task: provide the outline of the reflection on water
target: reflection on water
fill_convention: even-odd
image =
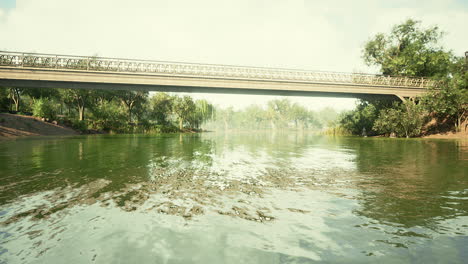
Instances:
[[[208,133],[192,135],[113,135],[85,136],[57,139],[27,139],[0,143],[0,263],[61,263],[65,260],[75,263],[147,263],[305,263],[317,261],[338,262],[406,262],[429,263],[446,262],[461,263],[468,258],[465,248],[468,243],[468,188],[467,141],[333,137],[318,136],[305,133],[253,133],[225,134]]]

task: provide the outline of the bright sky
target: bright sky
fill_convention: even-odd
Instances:
[[[468,21],[468,0],[384,0],[322,1],[300,0],[131,0],[0,0],[0,50],[81,55],[90,55],[161,60],[272,67],[349,72],[375,72],[362,63],[361,50],[365,41],[378,32],[388,32],[392,25],[402,22],[408,18],[422,20],[424,26],[438,25],[448,33],[444,40],[447,47],[461,56],[468,48],[468,36],[466,29]],[[262,104],[273,97],[268,96],[201,94],[192,94],[197,98],[205,98],[216,104],[240,108],[253,103]],[[352,99],[301,97],[290,97],[295,101],[315,110],[330,106],[339,110],[352,108],[356,102]]]

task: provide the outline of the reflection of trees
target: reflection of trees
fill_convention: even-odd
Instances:
[[[3,143],[0,150],[0,179],[2,183],[0,190],[0,205],[20,196],[67,186],[80,186],[99,179],[104,179],[112,181],[102,191],[118,190],[129,184],[148,180],[149,168],[153,160],[163,156],[174,157],[188,162],[199,161],[208,165],[211,163],[211,153],[214,143],[209,140],[202,140],[200,135],[183,135],[181,142],[178,135],[122,135],[108,136],[99,136],[76,137],[63,139],[26,140]]]
[[[400,140],[388,139],[365,139],[367,140],[349,138],[345,144],[355,149],[357,169],[365,176],[358,183],[363,192],[358,198],[362,207],[356,211],[357,214],[375,219],[381,222],[391,222],[401,224],[408,227],[417,226],[425,226],[434,228],[437,221],[463,215],[468,215],[468,204],[461,199],[467,195],[464,191],[468,185],[466,174],[467,167],[460,158],[462,149],[457,147],[457,141]]]
[[[227,155],[235,149],[245,149],[253,159],[263,154],[270,156],[272,161],[282,160],[299,156],[302,154],[312,145],[322,141],[325,137],[319,137],[310,133],[305,133],[292,131],[267,131],[263,132],[218,133],[208,134],[204,137],[211,138],[216,142],[222,143],[215,146],[216,154],[226,153]]]

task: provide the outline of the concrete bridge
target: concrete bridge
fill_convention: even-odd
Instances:
[[[398,98],[402,99],[416,97],[425,93],[429,88],[438,87],[439,83],[426,78],[415,78],[377,75],[373,74],[327,72],[288,69],[188,63],[142,60],[48,54],[12,52],[0,51],[0,86],[47,88],[107,89],[124,90],[137,90],[175,92],[250,94],[318,96],[365,98],[370,97]]]

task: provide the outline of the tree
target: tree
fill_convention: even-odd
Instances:
[[[0,88],[0,111],[8,111],[9,109],[9,88],[1,87]]]
[[[196,101],[195,102],[195,111],[191,113],[191,114],[188,119],[189,123],[193,129],[193,127],[199,129],[200,125],[204,122],[212,118],[214,111],[214,107],[205,100],[198,100]]]
[[[247,107],[244,111],[245,112],[244,116],[244,120],[247,122],[246,127],[251,128],[257,129],[261,127],[267,119],[265,110],[261,107],[257,105],[252,105]]]
[[[60,91],[54,88],[25,88],[27,89],[23,89],[23,94],[28,96],[34,101],[41,98],[55,99],[60,97],[59,92]]]
[[[360,101],[355,110],[353,110],[345,114],[340,121],[341,126],[347,131],[353,134],[357,134],[357,135],[361,134],[364,129],[369,134],[374,134],[375,132],[373,129],[374,122],[375,122],[379,115],[379,108],[375,105],[367,101]]]
[[[55,119],[57,113],[51,101],[46,98],[38,98],[40,99],[36,99],[33,103],[32,111],[34,116],[39,117],[47,118],[51,120]]]
[[[88,118],[92,120],[90,123],[94,129],[117,132],[129,132],[128,129],[129,128],[125,121],[126,119],[126,109],[123,109],[120,101],[116,100],[103,100],[90,108],[91,116]]]
[[[182,130],[183,128],[183,124],[187,121],[190,116],[196,109],[195,103],[193,101],[191,97],[187,96],[180,97],[176,96],[174,100],[173,109],[173,110],[178,117],[179,123],[179,129]]]
[[[457,128],[466,118],[467,107],[466,90],[466,77],[460,77],[467,73],[461,69],[456,70],[458,64],[457,59],[450,51],[446,51],[439,43],[444,34],[436,26],[425,29],[421,28],[419,21],[409,19],[404,23],[394,26],[389,34],[378,34],[366,43],[363,52],[363,58],[368,65],[378,66],[383,74],[390,75],[400,75],[414,77],[428,77],[442,80],[444,87],[433,91],[421,99],[421,104],[417,105],[412,102],[402,104],[386,105],[381,101],[373,101],[369,103],[375,106],[373,114],[369,116],[371,106],[359,107],[354,111],[344,116],[341,121],[342,125],[354,134],[359,134],[358,126],[370,127],[376,132],[389,134],[395,132],[408,137],[421,134],[422,123],[425,119],[424,115],[428,112],[432,112],[441,117],[449,117],[455,120]],[[361,118],[366,116],[371,118]]]
[[[222,120],[224,125],[224,129],[226,132],[229,128],[229,124],[232,122],[233,118],[235,111],[234,113],[233,107],[228,107],[228,108],[216,110],[216,117]]]
[[[149,103],[150,101],[150,117],[155,119],[156,123],[161,125],[165,125],[169,124],[169,115],[171,114],[173,106],[174,97],[172,97],[166,93],[160,92],[150,98]]]
[[[306,108],[296,103],[294,103],[291,107],[289,116],[292,121],[294,121],[295,127],[297,129],[299,124],[301,125],[301,129],[303,129],[304,128],[306,124],[308,119],[309,119],[310,115]]]
[[[267,103],[267,115],[270,120],[272,128],[281,127],[283,128],[287,126],[290,119],[292,105],[290,101],[287,99],[278,99],[276,100],[272,100]]]
[[[21,101],[21,97],[22,91],[23,89],[15,87],[10,87],[9,90],[9,96],[12,101],[13,99],[13,101],[15,105],[15,111],[19,112]]]
[[[446,52],[439,44],[440,40],[444,33],[436,26],[426,29],[420,28],[420,21],[409,19],[407,21],[399,25],[394,26],[391,32],[387,35],[380,33],[366,43],[363,50],[363,57],[365,61],[369,66],[374,65],[379,67],[381,72],[386,75],[418,76],[421,77],[443,77],[447,76],[453,57],[452,52]]]
[[[456,131],[460,131],[462,128],[462,124],[467,121],[468,117],[468,71],[464,70],[466,66],[463,58],[460,57],[452,66],[451,70],[452,74],[452,78],[446,78],[445,85],[440,89],[434,89],[421,99],[422,103],[430,113],[434,113],[438,117],[442,119],[449,119],[453,124]]]
[[[85,111],[89,101],[91,94],[91,90],[81,89],[64,89],[60,91],[62,99],[65,104],[69,106],[76,107],[77,110],[79,115],[79,121],[83,121],[85,118]]]
[[[425,122],[425,116],[424,109],[422,105],[417,105],[408,101],[404,103],[395,103],[393,107],[381,110],[378,117],[375,122],[373,126],[373,130],[377,131],[384,134],[388,134],[395,133],[399,136],[412,137],[420,135],[422,127]]]
[[[127,109],[128,123],[132,122],[132,111],[133,111],[135,107],[139,107],[143,106],[146,101],[148,96],[148,92],[144,91],[135,91],[121,90],[123,91],[118,91],[116,95],[117,97]]]

